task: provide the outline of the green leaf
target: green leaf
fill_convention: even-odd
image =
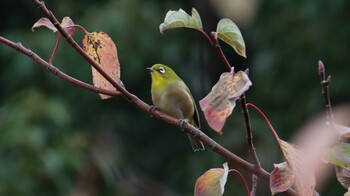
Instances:
[[[224,191],[224,187],[226,183],[229,170],[228,171],[228,166],[227,162],[223,164],[223,168],[214,168],[209,170],[199,177],[196,182],[195,187],[194,195],[197,196],[219,196],[223,195]]]
[[[216,32],[218,38],[234,48],[235,51],[240,55],[246,58],[246,52],[245,43],[243,39],[242,35],[239,29],[235,23],[229,19],[225,18],[219,21]]]
[[[326,159],[329,162],[334,165],[339,166],[343,168],[350,168],[350,144],[346,143],[339,143],[332,149],[328,151]]]
[[[192,14],[188,15],[186,12],[181,9],[177,11],[171,11],[173,10],[168,11],[166,15],[163,23],[159,26],[160,32],[161,33],[168,29],[183,27],[187,28],[191,28],[199,30],[203,30],[202,25],[201,19],[196,9],[192,7]]]

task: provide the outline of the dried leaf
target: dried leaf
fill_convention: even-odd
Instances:
[[[39,27],[44,26],[48,28],[54,32],[54,33],[58,31],[57,30],[56,28],[51,22],[48,18],[40,18],[32,27],[32,31],[34,31],[34,27],[35,28]],[[74,28],[72,28],[74,25],[74,23],[69,17],[65,17],[62,19],[61,26],[66,29],[71,36],[75,35],[74,34]]]
[[[316,185],[315,179],[314,168],[308,161],[306,156],[304,156],[302,150],[291,144],[280,139],[279,138],[278,142],[286,159],[288,164],[292,171],[295,177],[295,184],[297,191],[299,195],[308,196],[313,196],[315,191],[315,183]]]
[[[163,23],[159,26],[160,32],[161,33],[168,29],[175,28],[183,27],[196,29],[198,30],[202,30],[202,23],[199,14],[195,8],[192,8],[192,12],[189,16],[184,10],[180,9],[177,11],[171,11],[173,10],[168,11],[166,15]]]
[[[234,48],[235,51],[240,55],[246,58],[246,52],[245,43],[243,39],[242,35],[239,29],[235,23],[229,19],[225,18],[219,21],[216,32],[217,33],[217,37]]]
[[[293,172],[288,165],[287,162],[282,162],[284,163],[274,164],[274,169],[271,173],[270,178],[270,188],[273,196],[276,193],[283,192],[292,187],[295,182],[295,177]]]
[[[218,196],[223,195],[224,191],[224,187],[226,183],[228,174],[228,166],[227,162],[223,164],[223,168],[214,168],[209,170],[199,177],[196,182],[195,187],[194,195],[197,196]]]
[[[117,49],[114,43],[110,37],[106,33],[102,32],[94,32],[85,35],[83,41],[83,50],[111,77],[118,82],[120,82],[120,66],[117,53]],[[109,90],[116,90],[114,86],[107,81],[99,72],[92,67],[93,84],[97,87]],[[111,96],[100,94],[101,99],[107,99],[111,97]]]
[[[231,72],[226,72],[221,75],[219,80],[212,88],[211,92],[204,98],[199,102],[200,106],[204,113],[206,119],[210,127],[217,132],[220,133],[225,123],[227,117],[231,114],[233,109],[235,105],[236,100],[246,91],[247,91],[252,84],[248,77],[246,73],[242,71],[240,71],[233,75]]]

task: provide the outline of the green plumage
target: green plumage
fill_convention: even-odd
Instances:
[[[151,89],[152,99],[154,106],[162,111],[167,114],[176,118],[186,120],[191,124],[199,128],[200,128],[200,124],[198,112],[195,102],[192,96],[190,91],[186,85],[178,75],[170,68],[165,65],[161,64],[154,64],[151,68],[147,68],[150,70],[152,81]],[[188,134],[192,147],[194,151],[203,150],[205,149],[203,143],[198,139],[193,137],[192,135]]]

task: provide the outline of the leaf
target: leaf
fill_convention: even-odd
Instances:
[[[239,29],[235,23],[229,19],[225,18],[224,18],[219,21],[219,22],[217,26],[216,33],[218,38],[234,48],[235,51],[240,55],[246,58],[246,52],[245,43],[243,39],[242,35]]]
[[[339,166],[343,168],[350,168],[350,144],[348,143],[341,142],[327,152],[326,160],[330,163],[334,165]]]
[[[270,188],[273,196],[276,193],[283,192],[289,189],[295,182],[295,177],[293,172],[288,165],[287,162],[282,162],[284,163],[274,164],[274,169],[271,173],[270,178]]]
[[[346,126],[335,124],[333,124],[334,129],[335,128],[338,135],[345,138],[350,138],[350,128]]]
[[[32,27],[32,31],[34,31],[34,27],[35,28],[39,27],[44,26],[48,28],[54,32],[57,32],[57,29],[56,28],[51,22],[48,18],[40,18]]]
[[[120,83],[120,66],[118,58],[116,46],[110,37],[106,33],[102,32],[91,32],[93,33],[86,34],[83,39],[82,46],[83,44],[83,50],[110,76],[115,80]],[[93,84],[97,87],[109,90],[116,90],[114,86],[107,81],[99,72],[92,67]],[[100,94],[101,99],[107,99],[111,97],[111,96]]]
[[[32,31],[34,31],[34,27],[35,28],[39,27],[44,26],[48,28],[54,32],[54,33],[58,31],[57,30],[56,28],[51,22],[48,18],[40,18],[32,27]],[[71,28],[75,25],[73,21],[68,17],[64,17],[62,20],[61,25],[64,29],[68,31],[68,32],[72,37],[74,34],[74,28]]]
[[[75,28],[73,28],[75,24],[74,23],[69,17],[64,17],[62,20],[61,24],[64,29],[67,30],[70,35],[73,36],[75,32]]]
[[[220,133],[225,123],[227,117],[231,114],[233,109],[235,105],[236,100],[246,91],[247,91],[252,84],[248,77],[246,73],[242,71],[240,71],[234,74],[231,72],[225,72],[221,75],[219,80],[212,88],[210,93],[204,98],[199,102],[201,108],[210,127],[217,132]]]
[[[348,168],[344,168],[337,166],[335,166],[336,175],[337,179],[340,183],[345,189],[349,189],[350,187],[350,169]],[[348,194],[350,194],[349,192]]]
[[[214,168],[209,170],[199,177],[196,182],[195,187],[194,195],[197,196],[218,196],[223,195],[224,191],[224,187],[226,183],[228,174],[228,166],[227,162],[223,164],[223,168]]]
[[[189,16],[184,10],[180,9],[177,11],[171,11],[173,10],[168,11],[165,17],[164,22],[160,24],[159,28],[161,33],[168,29],[183,27],[196,29],[198,30],[202,30],[202,23],[199,14],[195,8],[192,8],[192,12]]]
[[[315,183],[314,165],[312,165],[308,162],[307,157],[303,154],[302,150],[291,144],[280,139],[278,139],[278,142],[286,159],[288,164],[292,171],[295,177],[295,185],[299,196],[300,195],[306,196],[310,196],[314,195],[316,181]]]
[[[348,190],[344,195],[345,196],[350,196],[350,187]]]

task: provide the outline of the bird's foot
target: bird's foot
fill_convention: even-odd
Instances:
[[[185,125],[189,123],[189,120],[187,119],[180,119],[181,127],[182,132],[183,131],[185,126]]]
[[[157,108],[153,105],[151,105],[148,111],[148,113],[149,113],[151,117],[153,117],[152,113],[154,110],[158,110],[158,108]]]

